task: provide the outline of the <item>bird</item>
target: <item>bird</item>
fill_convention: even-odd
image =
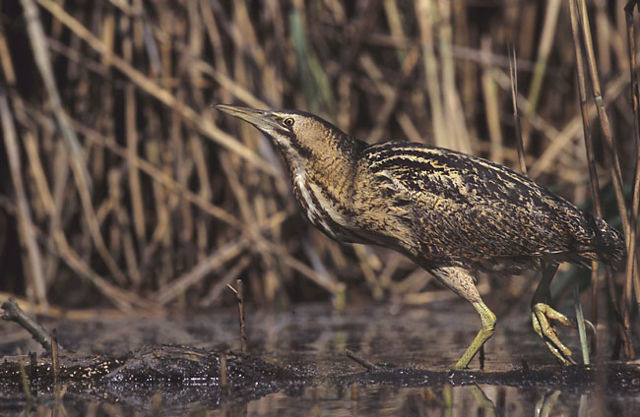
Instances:
[[[480,316],[481,328],[452,369],[465,369],[495,331],[496,316],[483,301],[476,287],[478,272],[495,273],[506,276],[534,269],[543,271],[531,303],[532,327],[554,356],[564,365],[575,364],[571,350],[560,340],[552,322],[571,325],[568,317],[551,307],[550,285],[560,262],[570,262],[590,267],[593,260],[618,269],[625,255],[625,245],[620,233],[601,219],[579,209],[574,204],[542,187],[528,177],[489,160],[426,144],[398,141],[369,144],[346,133],[326,120],[307,112],[287,110],[262,110],[238,106],[218,104],[217,109],[252,125],[269,138],[282,158],[291,179],[294,196],[309,222],[329,237],[339,242],[369,244],[390,248],[404,255],[437,278],[439,282],[470,303]]]

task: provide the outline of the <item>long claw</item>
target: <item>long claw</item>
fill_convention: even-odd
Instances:
[[[545,342],[551,353],[559,359],[564,365],[576,364],[573,359],[571,350],[562,343],[558,337],[555,331],[548,320],[554,320],[566,326],[570,326],[571,322],[566,316],[544,303],[535,303],[532,308],[532,322],[534,330]]]

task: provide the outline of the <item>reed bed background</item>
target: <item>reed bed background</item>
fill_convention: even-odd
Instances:
[[[633,254],[624,271],[611,275],[599,268],[594,274],[566,266],[557,280],[559,294],[596,283],[582,298],[591,302],[592,319],[597,321],[597,306],[609,299],[624,355],[633,356],[632,340],[640,283],[634,264],[638,203],[638,107],[635,52],[637,14],[621,0],[566,1],[358,0],[227,1],[217,0],[106,0],[89,2],[66,0],[24,0],[0,2],[0,110],[3,140],[0,145],[0,292],[21,296],[49,315],[63,309],[114,308],[129,312],[206,307],[234,301],[225,286],[241,276],[251,303],[276,306],[295,301],[332,299],[339,307],[347,299],[386,299],[414,305],[456,296],[434,284],[429,275],[398,254],[376,248],[338,245],[307,224],[299,214],[279,160],[267,140],[250,127],[225,117],[210,106],[217,103],[238,103],[257,108],[294,108],[315,112],[370,143],[389,138],[418,141],[480,155],[519,170],[586,209],[599,213],[625,234]],[[498,298],[521,300],[532,280],[504,280],[482,276],[479,284],[483,294],[500,287]],[[510,78],[510,47],[516,54],[514,98]],[[517,103],[519,125],[515,122],[512,102]],[[521,132],[523,159],[517,156]]]

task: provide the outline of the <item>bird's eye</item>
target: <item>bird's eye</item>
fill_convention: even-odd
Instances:
[[[293,126],[294,122],[294,119],[290,117],[286,117],[282,122],[282,123],[285,127],[289,127]]]

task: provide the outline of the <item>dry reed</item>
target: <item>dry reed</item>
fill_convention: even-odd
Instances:
[[[626,355],[633,354],[629,334],[640,290],[636,251],[640,181],[638,176],[638,95],[633,4],[622,11],[622,0],[607,9],[603,2],[507,1],[484,5],[459,1],[421,0],[412,3],[389,0],[260,2],[187,0],[171,4],[157,1],[57,2],[50,0],[25,0],[0,4],[0,109],[4,134],[0,150],[0,226],[1,291],[23,294],[36,306],[50,303],[79,308],[106,302],[119,309],[132,311],[164,309],[179,300],[193,301],[192,305],[209,306],[219,302],[225,286],[242,272],[248,299],[269,304],[331,296],[338,305],[344,303],[345,279],[352,291],[364,290],[376,297],[396,298],[414,304],[444,298],[429,277],[399,255],[372,248],[341,246],[314,231],[298,214],[276,153],[257,132],[217,114],[210,104],[234,102],[256,107],[286,107],[316,111],[356,136],[370,139],[407,138],[485,156],[515,168],[529,167],[529,175],[579,204],[593,205],[595,211],[623,229],[631,255],[624,274],[610,275],[607,286],[620,315]],[[509,82],[510,43],[517,52],[517,86]],[[524,147],[518,137],[513,105],[523,123]],[[506,284],[483,277],[481,288]],[[595,268],[593,295],[603,285]]]

